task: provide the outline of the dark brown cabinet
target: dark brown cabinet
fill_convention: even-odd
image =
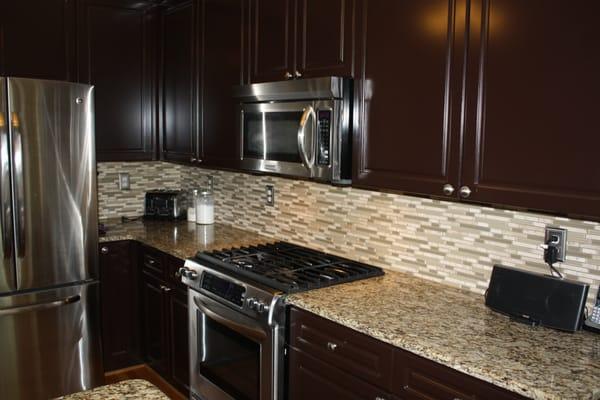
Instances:
[[[250,10],[250,82],[276,81],[293,78],[327,76],[353,76],[354,24],[355,0],[333,0],[325,2],[317,0],[252,0]]]
[[[360,125],[354,141],[354,168],[353,185],[360,187],[393,189],[410,193],[443,195],[442,187],[446,184],[458,185],[459,143],[454,134],[458,126],[460,106],[460,84],[461,37],[464,32],[465,6],[458,1],[434,0],[425,2],[409,1],[363,0],[358,15],[358,77],[356,83],[357,101],[360,114]]]
[[[503,0],[403,2],[388,2],[381,0],[363,0],[358,12],[358,79],[356,83],[360,125],[354,139],[354,186],[383,189],[563,214],[594,219],[600,218],[600,166],[593,162],[600,138],[595,132],[600,128],[595,111],[600,101],[600,79],[597,73],[600,63],[595,38],[600,32],[596,22],[600,15],[600,6],[593,1],[559,2]]]
[[[158,21],[158,13],[153,1],[118,0],[78,0],[78,58],[79,80],[95,86],[95,128],[97,157],[98,161],[140,160],[153,160],[156,155],[155,141],[156,123],[156,96]]]
[[[76,81],[75,56],[75,0],[20,0],[18,1],[0,1],[0,75],[42,79]]]
[[[243,55],[244,25],[243,15],[246,9],[244,0],[201,0],[201,28],[202,45],[200,51],[200,64],[202,81],[200,88],[202,149],[199,158],[203,166],[210,166],[228,168],[237,168],[241,153],[241,135],[237,123],[237,105],[232,96],[233,86],[243,84]]]
[[[142,246],[141,256],[142,264],[141,268],[142,280],[142,306],[144,357],[148,364],[183,393],[189,393],[189,374],[188,319],[187,294],[186,288],[175,274],[178,269],[183,266],[183,260],[171,256],[149,247]]]
[[[292,307],[289,316],[289,322],[288,395],[291,400],[311,400],[317,398],[378,399],[442,400],[456,398],[476,400],[492,399],[505,400],[523,400],[523,397],[385,343],[332,322],[308,312]]]
[[[120,369],[140,362],[140,343],[138,287],[137,270],[137,243],[130,241],[118,241],[120,242],[101,243],[99,259],[100,265],[101,299],[103,354],[104,367],[106,371]]]
[[[187,1],[164,9],[162,13],[162,74],[163,82],[162,87],[163,93],[161,145],[162,156],[167,161],[190,162],[197,159],[199,140],[195,110],[195,100],[197,76],[195,70],[197,30],[196,17],[197,1]]]
[[[541,0],[521,2],[516,0],[471,1],[471,14],[468,73],[465,143],[461,185],[471,188],[469,200],[536,209],[556,213],[589,216],[597,220],[600,216],[600,164],[595,161],[600,143],[600,121],[597,116],[600,99],[600,56],[597,39],[600,35],[600,3],[590,0],[548,2]]]

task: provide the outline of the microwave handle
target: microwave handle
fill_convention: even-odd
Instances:
[[[301,118],[299,127],[298,132],[298,148],[302,159],[304,163],[309,170],[313,167],[315,160],[314,142],[315,128],[312,129],[312,141],[311,141],[313,148],[310,153],[310,158],[307,153],[305,145],[306,126],[311,118],[314,122],[316,120],[316,116],[314,108],[310,105],[305,108]]]

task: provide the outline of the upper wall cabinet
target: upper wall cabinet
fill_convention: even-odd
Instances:
[[[232,96],[232,86],[243,84],[243,41],[245,37],[243,27],[243,17],[245,10],[245,0],[202,0],[201,18],[202,34],[202,45],[200,54],[202,77],[202,83],[200,89],[201,104],[202,146],[202,153],[200,158],[202,165],[229,168],[235,168],[240,159],[241,137],[236,118],[237,114],[237,105]]]
[[[468,67],[467,109],[462,184],[470,189],[469,200],[508,205],[583,216],[600,217],[600,164],[597,159],[600,146],[600,73],[600,23],[600,2],[592,0],[560,1],[528,0],[471,1],[470,56]]]
[[[458,127],[460,106],[460,85],[461,61],[465,18],[465,6],[454,1],[440,0],[415,1],[362,0],[358,20],[358,53],[356,89],[361,134],[354,136],[354,170],[353,185],[362,187],[386,188],[415,193],[442,195],[444,186],[448,184],[456,185],[458,178],[458,141],[452,136]]]
[[[566,1],[473,0],[467,5],[465,0],[398,2],[363,0],[359,18],[359,78],[356,87],[361,124],[355,136],[354,185],[364,187],[379,188],[598,219],[600,215],[600,164],[595,161],[600,142],[600,121],[597,117],[600,101],[600,53],[597,39],[600,35],[600,4],[591,0]]]
[[[156,106],[156,95],[158,20],[158,13],[152,2],[128,0],[79,0],[78,14],[79,58],[79,73],[81,81],[95,86],[95,124],[97,161],[136,160],[151,160],[155,158]]]
[[[353,76],[354,24],[355,0],[251,0],[250,13],[250,81],[255,82],[273,81],[305,77],[334,76]]]
[[[74,0],[8,0],[0,2],[0,75],[42,79],[76,81],[75,55],[75,9]]]
[[[197,26],[196,21],[197,1],[188,1],[165,9],[162,13],[162,75],[163,79],[162,92],[162,105],[161,110],[162,124],[161,137],[162,155],[164,159],[170,161],[191,162],[197,159],[199,141],[195,112],[195,87],[197,80],[197,75],[195,69],[195,49],[197,37]]]

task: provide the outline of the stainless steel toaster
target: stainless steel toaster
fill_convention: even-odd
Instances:
[[[146,192],[144,206],[144,218],[175,219],[185,218],[185,199],[184,192],[180,190],[164,190],[154,190]]]

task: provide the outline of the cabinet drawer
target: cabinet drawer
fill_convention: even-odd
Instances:
[[[290,314],[290,343],[292,347],[303,351],[318,359],[366,381],[386,389],[391,388],[391,382],[393,359],[393,347],[369,337],[307,312],[291,307]]]
[[[165,258],[163,253],[155,249],[149,247],[143,246],[142,249],[142,267],[146,272],[151,274],[160,279],[164,279],[165,276],[164,269]]]
[[[402,399],[411,400],[452,400],[457,399],[468,400],[485,400],[489,399],[500,400],[511,400],[526,399],[521,396],[439,364],[403,350],[397,349],[394,355],[394,366],[393,393],[400,395]]]

